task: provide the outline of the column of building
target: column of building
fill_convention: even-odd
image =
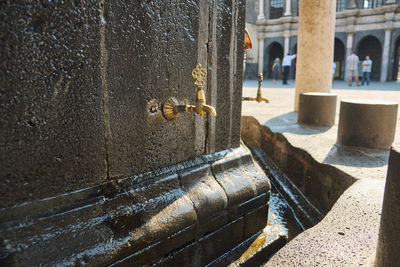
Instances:
[[[285,30],[283,35],[284,37],[284,55],[286,55],[291,52],[289,50],[290,38],[290,34],[289,30]]]
[[[382,57],[381,73],[380,77],[380,81],[382,82],[386,82],[388,77],[388,71],[390,60],[389,61],[389,56],[391,40],[392,31],[394,27],[393,23],[394,15],[395,15],[394,11],[390,11],[386,13],[385,14],[385,33],[383,50]],[[387,0],[385,5],[393,4],[393,2],[389,0]]]
[[[346,41],[345,62],[345,70],[344,77],[345,81],[348,81],[348,77],[349,75],[347,57],[351,55],[351,53],[353,50],[353,46],[354,32],[355,32],[354,28],[355,20],[355,16],[350,16],[346,19],[347,25],[346,33],[347,35]],[[346,9],[349,10],[354,10],[355,13],[357,8],[357,4],[356,0],[347,0]]]
[[[258,71],[259,73],[263,73],[264,55],[264,38],[258,36]]]
[[[291,0],[286,0],[285,7],[284,17],[285,16],[291,16]]]
[[[258,71],[259,73],[263,73],[264,55],[264,41],[265,37],[257,35],[258,45]],[[264,0],[258,0],[259,8],[259,13],[257,19],[258,20],[264,20],[266,19],[265,15],[264,6]]]
[[[257,18],[257,20],[263,20],[265,19],[264,10],[264,0],[258,0],[259,8],[259,12]]]
[[[387,81],[388,73],[389,58],[390,42],[391,38],[392,28],[386,28],[385,31],[384,44],[382,58],[381,72],[380,76],[380,80],[381,82],[385,82]]]
[[[345,73],[344,78],[345,76],[345,81],[349,80],[348,79],[348,75],[349,71],[348,70],[348,66],[347,57],[350,56],[353,49],[353,43],[354,31],[353,27],[348,27],[346,43],[346,51],[345,68]]]
[[[334,47],[335,20],[336,18],[336,1],[316,0],[302,0],[300,3],[300,8],[298,38],[296,81],[296,92],[295,109],[297,112],[298,106],[298,94],[304,92],[330,92],[332,84],[332,67]]]

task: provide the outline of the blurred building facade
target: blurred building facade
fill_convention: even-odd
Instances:
[[[337,0],[334,54],[334,60],[337,66],[335,75],[336,79],[346,79],[346,57],[354,50],[362,62],[368,54],[373,61],[373,66],[370,79],[383,81],[399,80],[400,78],[400,0]],[[255,78],[258,72],[262,72],[264,77],[271,78],[272,74],[271,68],[275,57],[282,59],[284,54],[295,54],[297,50],[297,39],[299,8],[299,0],[247,0],[246,27],[253,41],[253,49],[247,52],[246,59],[246,78]],[[296,62],[293,59],[290,76],[292,80],[295,76]]]

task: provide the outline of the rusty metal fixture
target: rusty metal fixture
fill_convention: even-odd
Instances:
[[[192,72],[192,77],[197,80],[193,83],[197,86],[196,99],[196,105],[180,104],[178,102],[175,98],[171,97],[164,103],[163,108],[163,114],[166,119],[171,120],[175,119],[180,113],[184,112],[189,113],[194,112],[200,115],[208,114],[211,116],[216,116],[216,110],[211,106],[206,104],[206,100],[205,95],[203,88],[205,84],[205,79],[207,75],[207,72],[205,68],[202,68],[201,64],[197,64],[196,68]]]
[[[258,76],[258,86],[257,97],[242,97],[242,100],[245,101],[257,101],[259,103],[263,101],[266,101],[264,102],[269,103],[269,100],[267,98],[263,97],[262,98],[261,85],[263,78],[263,77],[262,73],[259,73]]]

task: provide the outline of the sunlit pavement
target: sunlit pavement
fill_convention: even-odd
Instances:
[[[243,101],[242,108],[242,116],[254,116],[260,123],[268,127],[274,132],[282,133],[289,141],[293,145],[307,151],[319,162],[333,165],[358,178],[364,177],[365,169],[359,167],[366,167],[370,178],[377,178],[384,179],[386,174],[386,167],[388,156],[388,150],[367,149],[358,149],[346,148],[336,145],[337,130],[341,99],[357,99],[380,100],[390,101],[400,103],[400,82],[389,82],[385,83],[373,82],[368,86],[354,86],[350,87],[343,81],[335,81],[331,92],[338,95],[338,101],[336,109],[336,118],[335,125],[331,127],[303,127],[297,124],[297,113],[294,113],[295,81],[290,80],[288,85],[282,85],[281,82],[274,85],[271,80],[266,80],[262,82],[262,94],[270,100],[269,104],[250,101]],[[256,96],[258,81],[254,80],[245,80],[243,88],[243,96]],[[394,145],[400,145],[400,120],[398,114],[396,134]],[[359,162],[350,162],[355,160]]]
[[[334,81],[332,92],[338,95],[335,126],[329,127],[303,127],[297,124],[297,113],[293,112],[294,108],[295,84],[293,80],[289,81],[289,85],[282,85],[281,81],[274,85],[270,79],[262,82],[262,95],[270,100],[269,104],[250,101],[242,101],[242,115],[255,117],[262,124],[268,127],[274,132],[282,133],[292,145],[306,151],[316,160],[321,163],[332,165],[359,180],[348,188],[321,222],[299,235],[272,257],[266,266],[372,266],[375,255],[378,237],[380,216],[386,175],[389,150],[344,147],[336,144],[340,99],[353,99],[382,100],[400,103],[400,82],[394,82],[381,83],[374,81],[368,86],[355,86],[349,87],[345,81]],[[256,96],[258,81],[254,80],[246,80],[243,87],[243,96]],[[400,122],[398,113],[394,146],[400,146]]]

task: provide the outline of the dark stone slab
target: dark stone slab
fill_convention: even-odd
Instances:
[[[105,190],[97,197],[78,203],[70,208],[36,218],[28,217],[24,220],[4,221],[0,224],[2,246],[6,249],[2,252],[0,263],[5,263],[13,265],[39,265],[44,263],[53,264],[68,265],[83,261],[92,265],[109,264],[133,254],[141,250],[159,243],[163,243],[163,251],[167,254],[178,247],[182,246],[194,238],[196,231],[196,216],[192,202],[185,197],[185,193],[181,190],[177,175],[168,174],[154,179],[155,182],[134,187],[127,187],[121,190],[117,188]],[[103,194],[108,191],[108,195]]]
[[[36,200],[75,190],[104,182],[107,176],[103,109],[101,83],[100,53],[99,2],[74,1],[62,2],[52,2],[34,1],[23,3],[19,1],[9,1],[1,3],[0,14],[1,18],[0,25],[1,54],[0,67],[0,163],[0,208],[28,201]]]
[[[110,176],[114,178],[141,173],[167,166],[201,154],[205,151],[195,151],[195,133],[194,114],[182,114],[172,122],[165,120],[161,111],[162,105],[168,98],[174,97],[181,102],[195,103],[195,95],[196,89],[191,73],[197,62],[199,21],[204,19],[207,23],[208,17],[199,17],[199,3],[195,1],[184,2],[180,1],[167,2],[159,0],[146,2],[126,1],[105,1],[105,48],[108,54],[106,69],[107,81],[107,89],[109,96],[108,106],[110,135],[108,140],[109,150]],[[155,111],[151,111],[151,107],[155,107]]]
[[[240,166],[238,162],[238,158],[228,158],[230,159],[222,160],[217,162],[212,165],[213,171],[217,180],[221,185],[224,189],[227,195],[230,214],[230,216],[237,217],[237,206],[242,203],[254,197],[255,193],[250,180],[248,179],[240,168]]]
[[[241,169],[245,170],[246,174],[246,176],[250,178],[253,184],[255,192],[255,195],[260,195],[266,192],[270,192],[271,186],[268,178],[266,177],[264,172],[254,160],[252,155],[248,149],[247,152],[240,157],[240,161]]]
[[[258,208],[250,212],[244,216],[244,238],[247,238],[246,239],[250,237],[264,228],[267,224],[268,215],[268,211],[269,205],[265,205],[263,206]]]
[[[215,261],[215,266],[225,266],[229,265],[234,266],[263,266],[267,260],[286,244],[287,240],[287,237],[281,225],[274,214],[270,210],[267,226],[260,231],[258,231],[244,242],[235,248],[229,253],[225,254]]]
[[[204,233],[211,232],[222,226],[228,222],[228,218],[226,210],[228,203],[227,197],[223,189],[214,178],[211,171],[210,165],[203,165],[199,167],[187,170],[184,172],[180,173],[180,177],[183,190],[186,192],[186,196],[192,201],[196,212],[198,224],[198,235],[203,235]]]
[[[242,216],[249,212],[262,206],[264,206],[268,204],[270,196],[270,192],[269,191],[266,193],[264,193],[245,202],[239,205],[238,204],[238,209],[237,211],[238,215]]]
[[[261,183],[256,183],[250,167],[252,160],[245,147],[235,149],[230,149],[213,155],[203,156],[160,171],[165,173],[158,175],[154,172],[114,181],[40,201],[28,203],[0,211],[0,245],[5,248],[0,252],[0,264],[17,265],[32,265],[49,264],[71,265],[87,264],[95,266],[102,265],[129,265],[135,262],[146,264],[155,263],[168,259],[172,261],[197,262],[200,266],[212,261],[244,240],[243,230],[249,233],[264,228],[254,216],[259,216],[263,218],[270,189]],[[216,161],[225,162],[224,158],[229,159],[223,169],[224,175],[229,176],[240,169],[249,186],[246,190],[234,192],[235,204],[229,207],[228,198],[223,187],[214,176],[210,166]],[[267,179],[264,173],[259,172],[260,180]],[[230,208],[235,210],[235,216],[229,216]],[[188,258],[179,258],[181,249],[185,251],[183,255]],[[248,219],[246,228],[243,223],[243,216]]]
[[[158,262],[160,258],[167,258],[171,255],[175,255],[177,248],[190,246],[194,242],[193,237],[196,231],[196,225],[191,225],[183,230],[163,240],[149,246],[144,249],[140,250],[133,254],[121,260],[114,262],[108,266],[144,266],[154,264]]]
[[[216,69],[225,71],[219,71],[216,79],[217,97],[217,109],[215,143],[216,151],[231,147],[238,147],[240,144],[241,103],[243,72],[244,31],[245,23],[245,3],[241,1],[223,0],[225,1],[218,1],[218,12],[216,24],[216,34],[209,39],[216,43],[217,55],[218,55]]]
[[[214,232],[209,234],[198,240],[198,241],[179,251],[175,254],[159,262],[159,266],[204,266],[211,262],[224,253],[230,250],[237,244],[242,240],[243,230],[243,219],[239,218]]]
[[[222,159],[217,161],[212,164],[212,169],[215,177],[218,182],[223,188],[227,195],[228,199],[228,206],[229,216],[232,218],[239,216],[238,210],[238,206],[257,196],[267,192],[270,190],[270,185],[268,179],[259,167],[255,166],[255,164],[248,149],[243,149],[240,154],[233,153]]]

